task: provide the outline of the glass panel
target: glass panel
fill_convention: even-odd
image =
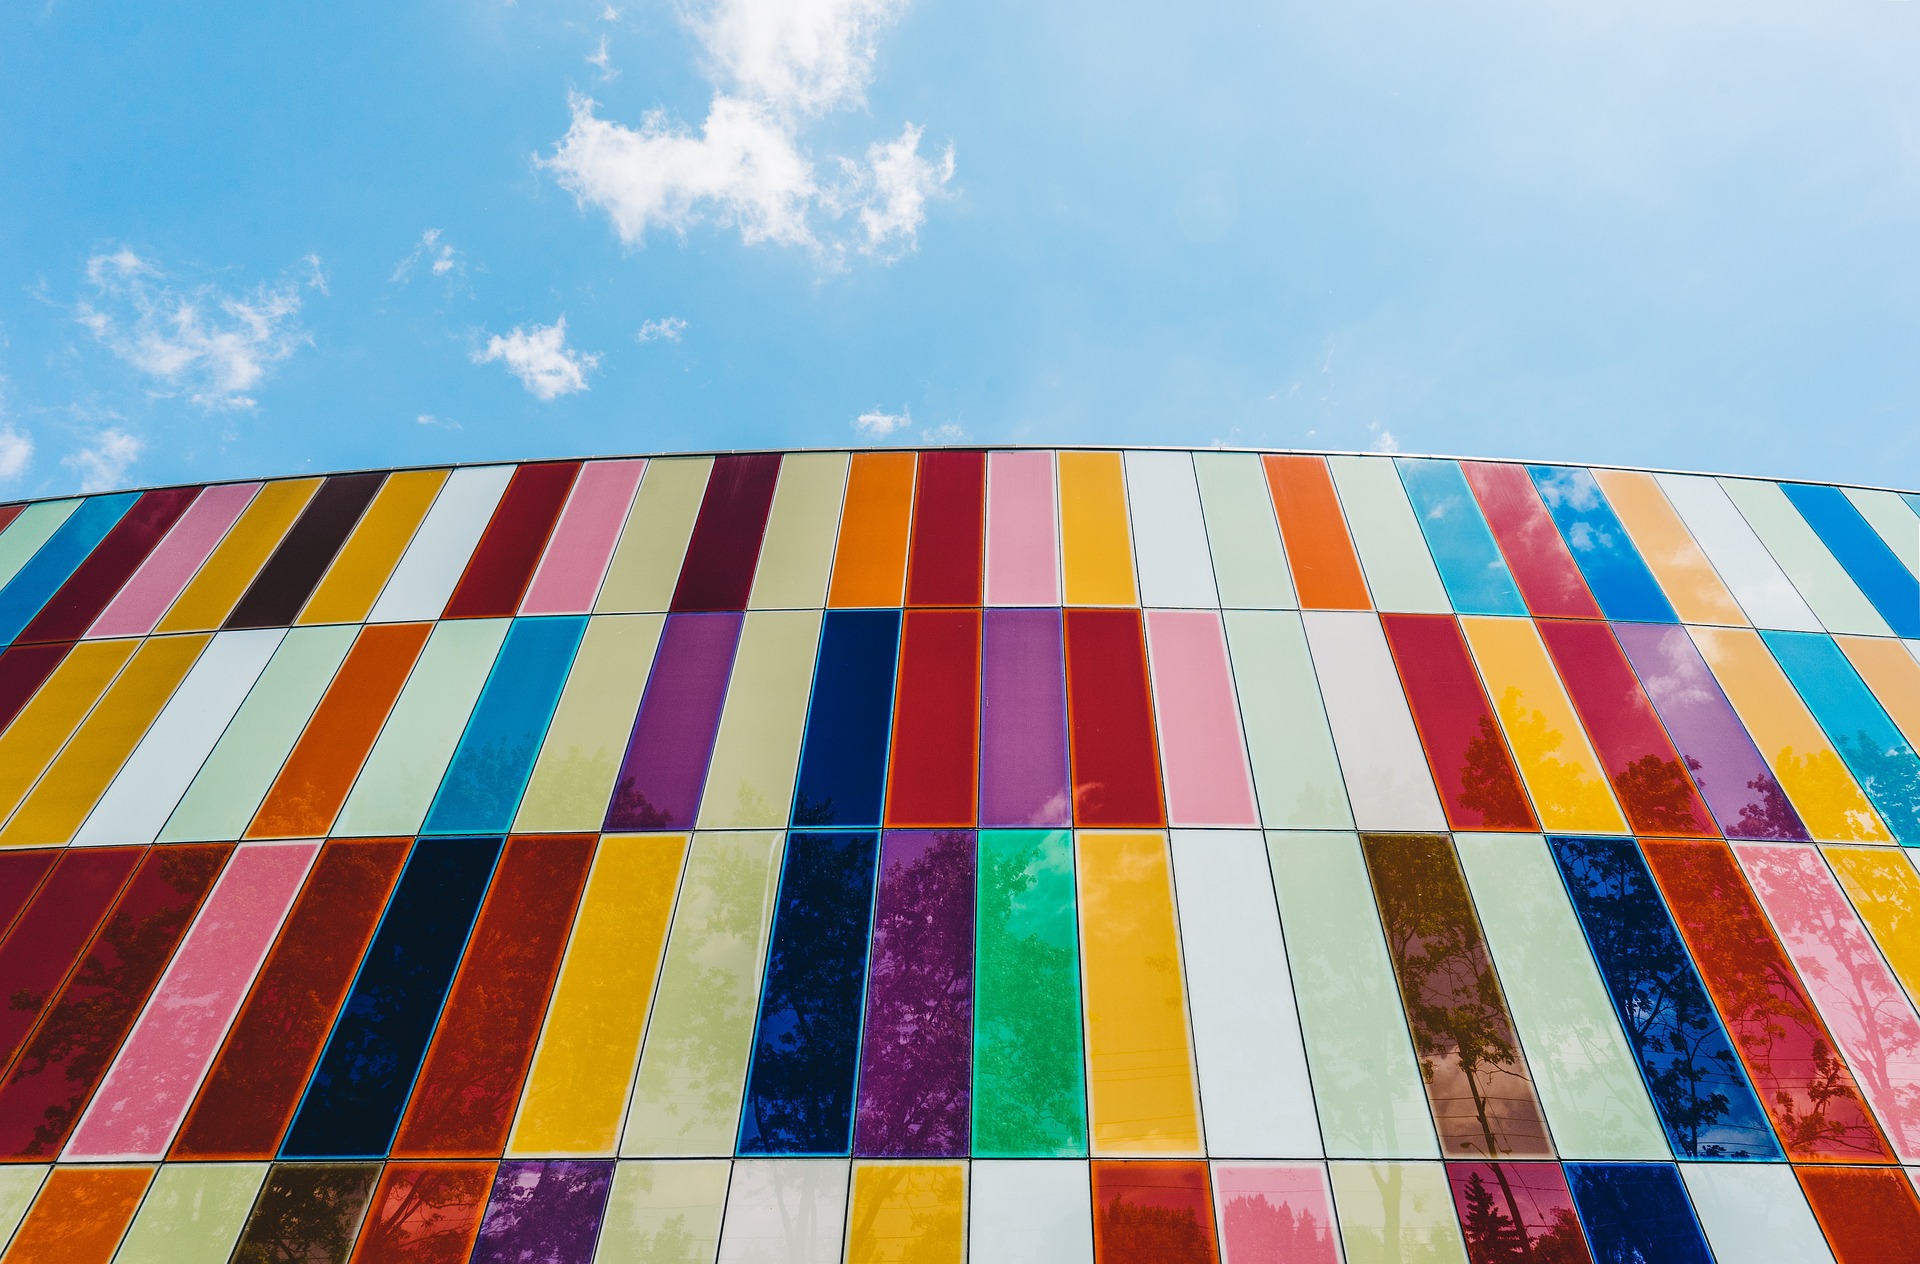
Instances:
[[[843,452],[787,453],[783,458],[748,608],[821,608],[825,603],[849,466],[849,455]]]
[[[1220,605],[1191,455],[1184,452],[1132,450],[1124,454],[1133,541],[1143,607],[1212,609]]]
[[[1308,612],[1302,615],[1355,821],[1362,829],[1444,829],[1446,820],[1377,616],[1367,613]]]
[[[1920,662],[1899,643],[1879,638],[1839,637],[1835,642],[1871,688],[1881,706],[1885,708],[1910,745],[1920,747]]]
[[[385,480],[385,473],[373,472],[329,477],[287,533],[224,624],[228,628],[252,628],[288,626],[299,613]]]
[[[1832,1257],[1790,1167],[1780,1164],[1683,1163],[1678,1166],[1694,1208],[1717,1258],[1752,1264],[1832,1264]]]
[[[986,825],[1069,825],[1067,716],[1062,615],[1057,609],[996,609],[985,612],[983,626],[980,767],[980,821]]]
[[[697,614],[670,614],[666,623],[603,826],[606,831],[685,830],[697,816],[744,616],[736,613]]]
[[[792,815],[797,825],[879,825],[894,697],[895,667],[902,612],[876,611],[831,611],[825,616]]]
[[[557,1160],[541,1162],[511,1161],[500,1163],[472,1257],[473,1264],[518,1264],[536,1259],[544,1264],[590,1264],[613,1174],[613,1162],[601,1160]]]
[[[142,643],[132,639],[78,644],[60,663],[0,737],[0,814],[11,814]]]
[[[47,542],[84,503],[82,498],[46,501],[26,506],[0,531],[0,585],[9,584]]]
[[[1452,608],[1392,460],[1380,457],[1334,456],[1327,461],[1337,488],[1347,525],[1359,554],[1375,608],[1384,611],[1448,613]]]
[[[1916,523],[1915,512],[1897,492],[1848,487],[1841,490],[1875,533],[1881,537],[1906,569],[1920,578],[1920,524]]]
[[[663,615],[591,617],[515,819],[514,831],[592,831],[603,822],[664,624]]]
[[[959,1163],[860,1163],[854,1164],[846,1253],[847,1264],[886,1264],[893,1261],[911,1261],[915,1264],[961,1264],[965,1260],[966,1192],[966,1165]]]
[[[7,979],[8,1003],[0,1012],[0,1069],[9,1066],[62,982],[67,978],[134,869],[147,853],[135,847],[94,851],[61,851],[48,877],[0,947],[0,977]]]
[[[1303,608],[1369,610],[1368,592],[1324,457],[1302,455],[1266,455],[1263,466],[1285,546],[1293,582]]]
[[[1320,1165],[1227,1165],[1215,1163],[1212,1173],[1225,1264],[1341,1264],[1326,1169]]]
[[[1532,465],[1526,468],[1592,593],[1609,620],[1675,623],[1677,616],[1590,472],[1578,467]]]
[[[1568,1165],[1566,1172],[1594,1258],[1602,1261],[1631,1260],[1647,1264],[1712,1264],[1712,1258],[1687,1201],[1685,1191],[1672,1165]]]
[[[1524,466],[1485,462],[1461,462],[1461,468],[1495,536],[1502,555],[1535,617],[1599,617],[1599,610]]]
[[[350,1264],[467,1264],[494,1176],[494,1163],[386,1164],[375,1190]]]
[[[1747,620],[1760,627],[1819,631],[1822,625],[1715,479],[1699,476],[1663,474],[1654,476],[1670,502],[1744,610]]]
[[[1216,1264],[1219,1259],[1207,1165],[1202,1162],[1096,1162],[1091,1165],[1095,1258],[1101,1264]]]
[[[1445,1170],[1439,1163],[1352,1163],[1331,1163],[1330,1172],[1346,1264],[1468,1264],[1452,1203]]]
[[[1425,458],[1396,458],[1398,470],[1433,559],[1444,582],[1453,609],[1461,613],[1522,615],[1527,608],[1457,462]]]
[[[746,608],[782,460],[779,453],[729,454],[715,458],[683,562],[671,607],[675,611],[738,611]]]
[[[1220,616],[1216,612],[1157,610],[1146,613],[1153,693],[1170,823],[1178,825],[1229,827],[1259,824]]]
[[[1872,1264],[1911,1257],[1915,1242],[1920,1240],[1920,1205],[1908,1180],[1898,1170],[1849,1167],[1802,1167],[1794,1170],[1839,1264]]]
[[[9,1264],[106,1264],[112,1258],[155,1172],[152,1167],[55,1167],[47,1179],[11,1243],[6,1256]]]
[[[839,528],[828,605],[832,607],[898,606],[902,605],[917,457],[913,452],[881,452],[853,454]]]
[[[0,1234],[10,1239],[24,1217],[50,1169],[47,1165],[11,1165],[0,1168]]]
[[[1075,821],[1082,826],[1158,826],[1164,822],[1142,623],[1138,610],[1069,610],[1065,616],[1069,712]]]
[[[188,487],[145,491],[99,541],[19,633],[20,642],[67,641],[80,638],[191,505],[201,489]],[[7,605],[6,595],[0,592],[0,608]],[[55,540],[48,551],[64,542]]]
[[[1827,847],[1821,850],[1909,996],[1920,1002],[1920,916],[1920,873],[1916,873],[1909,856],[1871,847]]]
[[[273,1165],[233,1255],[233,1264],[276,1264],[293,1260],[345,1261],[356,1237],[381,1165],[375,1163],[301,1163]]]
[[[1651,474],[1637,471],[1595,469],[1592,475],[1683,622],[1739,625],[1747,622],[1737,603]]]
[[[406,470],[391,473],[300,615],[299,624],[358,622],[365,619],[449,476],[449,470]]]
[[[976,1159],[971,1166],[969,1241],[972,1260],[1046,1261],[1050,1264],[1092,1264],[1090,1176],[1085,1161],[993,1161]]]
[[[1786,496],[1778,484],[1743,478],[1720,478],[1718,482],[1828,631],[1866,635],[1890,635],[1888,626]]]
[[[1901,637],[1920,637],[1920,580],[1894,553],[1839,487],[1788,483],[1779,486],[1884,619]],[[1905,544],[1911,554],[1920,526],[1909,520]]]
[[[648,613],[668,611],[713,463],[711,457],[657,458],[649,461],[593,608],[596,613]]]
[[[1515,1259],[1549,1261],[1553,1264],[1587,1264],[1591,1260],[1562,1168],[1556,1163],[1447,1163],[1448,1179],[1472,1264],[1504,1264]]]
[[[978,776],[981,632],[981,611],[916,609],[905,612],[887,791],[886,823],[893,826],[970,827],[975,823]]]
[[[1259,457],[1251,453],[1195,452],[1193,458],[1221,605],[1230,608],[1293,608],[1297,605],[1271,497]]]
[[[1290,611],[1228,611],[1224,616],[1231,662],[1263,824],[1271,828],[1351,827],[1353,818],[1300,617]]]
[[[726,1160],[669,1162],[622,1162],[617,1165],[594,1258],[597,1264],[639,1264],[657,1260],[669,1264],[712,1264],[717,1254],[731,1168]]]
[[[734,1163],[720,1243],[719,1264],[841,1264],[848,1196],[849,1164],[846,1160],[747,1160]]]
[[[466,467],[454,471],[446,480],[367,617],[373,622],[392,622],[439,618],[517,469],[513,466]]]
[[[227,1164],[174,1164],[161,1166],[116,1256],[114,1264],[181,1264],[196,1260],[224,1260],[229,1258],[269,1168],[265,1163]]]
[[[136,492],[88,497],[0,590],[0,644],[15,641],[88,557],[142,497]],[[91,620],[91,615],[67,630],[76,637]],[[136,541],[150,549],[154,540],[142,537]],[[59,636],[36,636],[30,639],[67,639]]]
[[[821,625],[819,611],[754,611],[746,616],[704,790],[698,821],[700,829],[785,827],[793,794]]]
[[[527,463],[516,466],[443,611],[440,618],[510,617],[518,606],[581,466],[578,462]]]
[[[585,614],[592,609],[646,466],[645,460],[588,461],[581,468],[519,609],[520,614]]]
[[[4,730],[30,701],[45,682],[64,661],[74,648],[73,642],[9,647],[0,653],[0,730]]]
[[[1053,452],[1028,450],[992,452],[988,458],[985,601],[991,606],[1060,604],[1058,509]]]
[[[1057,453],[1063,585],[1067,605],[1131,605],[1137,602],[1122,459],[1120,453],[1070,451]]]
[[[918,466],[907,582],[907,604],[915,606],[978,606],[981,602],[985,517],[986,454],[976,451],[939,450],[922,453]]]

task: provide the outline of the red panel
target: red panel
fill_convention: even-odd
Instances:
[[[14,645],[0,653],[0,733],[6,728],[73,648],[74,641],[29,645]]]
[[[515,613],[581,466],[578,461],[524,464],[517,468],[443,613],[444,618],[505,617]]]
[[[65,854],[58,849],[37,849],[0,852],[0,940],[35,893],[55,861]],[[11,977],[0,973],[0,979]]]
[[[200,493],[200,487],[159,489],[143,493],[15,639],[21,643],[73,640],[81,637],[128,579]]]
[[[721,456],[714,461],[671,604],[672,611],[742,611],[747,605],[781,464],[780,453]]]
[[[1539,1264],[1589,1264],[1592,1259],[1561,1164],[1550,1162],[1448,1162],[1447,1173],[1455,1207],[1463,1229],[1471,1264],[1513,1264],[1524,1259]]]
[[[27,506],[26,502],[18,502],[12,504],[0,505],[0,531],[4,531],[24,510]]]
[[[1792,1162],[1894,1162],[1894,1157],[1780,945],[1771,932],[1726,843],[1670,840],[1642,843],[1651,868]]]
[[[1539,629],[1637,836],[1716,837],[1717,833],[1693,783],[1607,623],[1541,619]]]
[[[1834,1254],[1837,1264],[1920,1264],[1920,1205],[1906,1176],[1896,1168],[1796,1167],[1796,1174]]]
[[[73,967],[142,856],[141,848],[70,849],[58,853],[60,859],[0,947],[0,989],[4,989],[6,1004],[0,1007],[0,1070],[7,1069],[48,1002]]]
[[[977,610],[908,610],[904,616],[885,817],[888,826],[973,827],[976,815],[982,614]]]
[[[1076,825],[1160,828],[1165,822],[1140,612],[1136,610],[1071,609],[1065,615],[1070,739]]]
[[[494,1163],[387,1163],[375,1191],[349,1264],[466,1264],[471,1253],[494,1177]]]
[[[46,1013],[0,1088],[0,1158],[49,1159],[58,1154],[232,849],[232,844],[151,847],[81,962]]]
[[[936,450],[922,453],[918,467],[907,586],[907,604],[917,606],[973,606],[982,603],[986,462],[984,452]]]
[[[1442,793],[1450,826],[1455,829],[1535,831],[1538,825],[1455,619],[1444,615],[1387,614],[1381,618],[1429,762]]]
[[[274,1155],[407,855],[407,839],[334,840],[325,844],[174,1144],[169,1158],[217,1160],[268,1159]]]
[[[597,842],[594,835],[509,838],[391,1152],[400,1157],[491,1157],[502,1153]]]
[[[1601,614],[1525,468],[1517,465],[1464,461],[1460,465],[1490,525],[1500,549],[1534,616],[1544,617],[1598,618]]]
[[[1199,1161],[1180,1162],[1096,1161],[1091,1166],[1096,1264],[1216,1264],[1219,1259],[1207,1165]]]

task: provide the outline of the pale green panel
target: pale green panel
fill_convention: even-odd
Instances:
[[[1669,1160],[1672,1155],[1543,838],[1533,834],[1457,834],[1457,849],[1561,1159],[1572,1160]]]
[[[1737,508],[1830,633],[1891,636],[1893,632],[1776,483],[1729,477],[1718,480]]]
[[[596,613],[663,612],[668,610],[712,466],[712,457],[657,458],[649,462],[629,513],[594,608]]]
[[[352,624],[293,628],[289,631],[157,838],[160,843],[240,839],[360,631]]]
[[[1911,572],[1920,578],[1920,517],[1898,494],[1889,491],[1846,488],[1844,493],[1868,523]]]
[[[847,452],[791,453],[784,455],[765,533],[749,605],[751,609],[824,607],[850,459]]]
[[[269,1167],[267,1163],[169,1163],[161,1166],[115,1258],[113,1264],[203,1264],[207,1261],[225,1261],[230,1255]]]
[[[1392,458],[1335,455],[1328,460],[1346,522],[1359,554],[1375,607],[1384,612],[1451,613],[1451,605]]]
[[[516,818],[514,832],[591,832],[601,829],[664,624],[664,615],[593,616],[575,659]]]
[[[822,614],[812,610],[751,611],[745,619],[697,821],[699,829],[783,828],[787,823],[808,706]]]
[[[1467,1264],[1467,1257],[1444,1169],[1439,1163],[1331,1163],[1331,1181],[1346,1264]]]
[[[1357,837],[1349,833],[1270,832],[1267,841],[1315,1097],[1329,1157],[1438,1158],[1439,1152],[1426,1098]]]
[[[780,833],[698,833],[694,839],[673,921],[620,1151],[623,1156],[718,1156],[732,1154],[751,1047],[761,971],[779,870]]]
[[[595,1264],[711,1264],[716,1259],[730,1170],[727,1159],[659,1162],[623,1161],[617,1166],[593,1260]]]
[[[512,620],[508,619],[445,620],[436,625],[348,797],[333,831],[336,836],[386,836],[416,834],[427,812]]]
[[[0,534],[0,586],[4,586],[19,572],[47,540],[80,507],[81,499],[34,503],[23,510]]]
[[[1194,452],[1193,457],[1221,607],[1292,609],[1297,603],[1269,491],[1259,457],[1253,453]]]
[[[1352,828],[1353,818],[1299,615],[1291,611],[1228,611],[1224,615],[1233,675],[1263,823],[1268,828]]]
[[[4,1246],[23,1220],[49,1169],[47,1165],[0,1165],[0,1248]]]

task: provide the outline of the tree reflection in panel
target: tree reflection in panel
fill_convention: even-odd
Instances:
[[[378,1163],[275,1163],[256,1202],[232,1258],[234,1264],[285,1264],[292,1261],[344,1261],[356,1237],[380,1168]]]
[[[1200,1161],[1097,1161],[1091,1166],[1096,1264],[1218,1264],[1207,1165]]]
[[[1340,1256],[1335,1241],[1334,1217],[1325,1168],[1318,1164],[1217,1164],[1212,1172],[1226,1264],[1339,1264]]]
[[[1454,1163],[1447,1164],[1448,1180],[1472,1264],[1590,1264],[1591,1258],[1561,1166],[1555,1163]]]

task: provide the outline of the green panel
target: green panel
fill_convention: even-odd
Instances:
[[[783,459],[749,603],[751,609],[824,607],[850,459],[847,452],[787,453]]]
[[[1299,615],[1290,611],[1228,611],[1224,616],[1233,673],[1263,824],[1268,828],[1311,829],[1352,828],[1353,819]]]
[[[1336,456],[1328,460],[1352,539],[1356,546],[1376,609],[1387,612],[1451,613],[1450,602],[1392,458],[1384,457]]]
[[[1201,451],[1192,454],[1222,608],[1295,608],[1296,602],[1270,494],[1258,455]]]
[[[115,1258],[113,1264],[199,1264],[228,1259],[270,1165],[264,1163],[203,1164],[171,1163],[161,1166]]]
[[[617,1166],[593,1260],[595,1264],[713,1264],[717,1252],[731,1165],[725,1160],[663,1162],[623,1161]]]
[[[0,534],[0,586],[4,586],[20,571],[47,540],[82,505],[80,499],[34,503],[23,510]]]
[[[1437,1158],[1439,1153],[1422,1082],[1357,837],[1350,833],[1269,833],[1268,844],[1320,1123],[1329,1157]]]
[[[1073,852],[1069,831],[989,831],[979,833],[972,1150],[977,1156],[1000,1157],[1085,1155],[1087,1146]]]
[[[233,840],[241,837],[359,632],[353,624],[295,628],[287,634],[158,837],[160,842]]]
[[[0,1247],[4,1247],[23,1219],[49,1170],[46,1165],[0,1165]]]
[[[650,459],[595,605],[595,613],[663,612],[668,609],[713,464],[711,456]]]
[[[1346,1264],[1468,1264],[1444,1168],[1436,1163],[1331,1163],[1331,1180]]]
[[[589,832],[601,829],[664,624],[664,615],[593,616],[578,652],[516,818],[515,832]]]

